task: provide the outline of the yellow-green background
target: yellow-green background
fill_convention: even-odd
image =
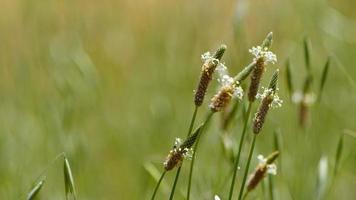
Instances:
[[[61,152],[66,152],[71,163],[78,192],[78,199],[148,199],[154,188],[155,181],[143,168],[144,163],[151,162],[159,169],[175,138],[185,136],[193,109],[193,94],[201,68],[200,54],[215,49],[223,42],[228,46],[224,59],[231,73],[235,73],[251,60],[248,50],[251,46],[259,44],[269,31],[274,31],[273,51],[277,54],[279,62],[267,70],[265,80],[277,66],[281,69],[280,96],[286,101],[281,109],[272,110],[268,117],[264,131],[258,139],[256,153],[269,154],[273,149],[273,130],[280,128],[283,142],[282,157],[282,172],[275,180],[277,199],[291,199],[289,192],[297,199],[314,199],[318,162],[322,154],[329,159],[330,179],[338,139],[343,129],[355,130],[356,70],[356,17],[354,0],[253,0],[222,1],[202,0],[115,0],[1,0],[0,7],[0,199],[24,199],[39,174]],[[312,48],[311,55],[312,68],[315,75],[314,91],[317,91],[321,71],[328,55],[334,56],[322,101],[313,107],[312,124],[306,134],[297,125],[297,108],[288,99],[284,76],[285,71],[284,64],[287,57],[291,58],[295,86],[300,88],[305,74],[302,41],[307,34],[310,39]],[[230,167],[221,152],[217,115],[202,141],[193,182],[193,199],[213,199],[213,194],[218,194],[226,200],[228,186],[217,188],[217,182],[224,180]],[[328,199],[352,199],[356,197],[355,150],[356,140],[346,135],[340,171],[327,195]],[[61,159],[49,168],[46,182],[41,192],[42,199],[64,199],[64,190]],[[207,111],[208,100],[216,89],[214,84],[209,90],[205,103],[199,113],[197,121],[201,121]],[[175,199],[183,199],[179,190],[185,191],[187,170],[185,166]],[[232,133],[235,139],[241,133],[241,119],[237,119]],[[263,199],[260,187],[250,199]],[[157,199],[167,199],[168,191],[160,190]],[[174,171],[166,176],[167,185],[171,185]],[[243,161],[246,157],[247,148],[244,148]],[[251,169],[257,164],[254,157]]]

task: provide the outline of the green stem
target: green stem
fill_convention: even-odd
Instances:
[[[174,195],[176,186],[180,175],[181,167],[181,165],[177,170],[173,186],[171,191],[170,198],[168,199],[172,200]],[[192,131],[195,121],[197,113],[199,107],[197,106],[196,105],[194,111],[190,124],[189,129],[187,135],[187,137],[189,137]]]
[[[239,144],[238,153],[237,153],[234,165],[233,171],[233,175],[228,199],[231,200],[232,198],[235,182],[237,172],[238,168],[239,161],[241,153],[244,140],[247,129],[248,123],[250,116],[252,104],[252,102],[249,102],[247,113],[247,114],[244,125],[240,140]]]
[[[273,180],[271,175],[268,175],[269,189],[270,200],[274,200],[274,187]]]
[[[244,174],[243,181],[240,188],[239,196],[238,200],[241,200],[242,199],[242,195],[244,191],[245,185],[246,182],[249,169],[249,167],[253,153],[254,149],[257,136],[257,134],[254,134],[253,139],[249,153],[248,158],[248,159],[245,170]]]
[[[194,147],[192,159],[190,167],[189,177],[188,181],[187,196],[187,200],[191,199],[190,198],[191,185],[192,179],[193,169],[196,156],[196,154],[198,146],[201,136],[204,131],[206,127],[206,126],[214,113],[215,112],[211,112],[207,117],[205,121],[201,131],[198,136],[197,140]]]
[[[164,177],[166,173],[166,169],[162,174],[156,186],[153,194],[151,198],[151,200],[154,200],[158,189],[160,185],[160,184]]]

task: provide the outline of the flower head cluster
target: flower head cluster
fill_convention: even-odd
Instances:
[[[212,79],[215,69],[220,62],[221,59],[226,49],[226,45],[221,45],[221,46],[213,55],[209,52],[204,53],[201,57],[201,58],[203,62],[201,74],[199,82],[196,90],[195,93],[194,101],[196,106],[201,106],[203,102],[207,89],[209,84]]]
[[[169,153],[164,163],[163,162],[165,170],[169,171],[170,170],[177,166],[180,166],[183,161],[183,159],[191,159],[193,154],[193,150],[192,148],[188,148],[186,147],[182,148],[183,140],[179,138],[176,138],[174,144],[173,148]]]
[[[218,76],[217,81],[220,83],[221,87],[220,87],[218,92],[211,100],[211,102],[210,107],[213,112],[217,112],[222,110],[228,105],[231,100],[231,99],[236,98],[241,100],[243,96],[243,90],[240,86],[240,83],[230,76],[227,70],[227,68],[224,64],[220,62],[216,68],[215,71],[217,71]]]
[[[283,102],[283,100],[279,97],[277,92],[278,92],[279,89],[277,87],[275,92],[272,88],[266,88],[262,87],[263,91],[262,93],[258,93],[256,96],[256,98],[261,100],[267,97],[267,96],[271,96],[273,99],[271,103],[270,102],[269,107],[274,108],[278,108],[282,106]]]
[[[305,104],[309,106],[313,105],[316,100],[316,98],[315,94],[311,92],[304,94],[302,93],[304,92],[296,91],[298,92],[294,92],[292,96],[292,101],[297,104],[301,103]]]
[[[254,189],[262,180],[266,175],[267,174],[277,175],[277,168],[274,162],[278,156],[279,154],[279,152],[277,151],[275,152],[274,152],[267,157],[263,157],[263,155],[258,155],[259,164],[258,165],[254,173],[251,175],[247,185],[247,190],[248,192]]]
[[[269,51],[267,47],[262,48],[261,46],[256,46],[258,47],[253,47],[248,51],[255,57],[254,60],[263,59],[265,64],[271,63],[274,64],[277,62],[277,57],[273,52]]]
[[[269,174],[276,175],[277,173],[277,167],[274,163],[270,164],[267,164],[267,158],[266,158],[262,155],[261,154],[257,156],[258,162],[259,160],[259,165],[262,166],[266,165],[267,169],[267,173]]]

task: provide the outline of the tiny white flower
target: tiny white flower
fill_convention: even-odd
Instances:
[[[264,156],[260,154],[260,155],[257,156],[257,158],[259,162],[260,165],[262,165],[266,164],[267,160],[268,159],[264,158]]]
[[[238,99],[242,100],[243,94],[243,89],[239,86],[235,86],[233,92],[233,97],[237,98]]]
[[[178,148],[183,142],[184,141],[180,138],[176,138],[174,144],[174,146]]]
[[[192,159],[193,155],[194,152],[192,148],[185,148],[184,151],[183,155],[185,159],[190,160]]]
[[[308,105],[311,105],[315,102],[316,98],[315,94],[313,93],[307,93],[304,98],[304,102]]]
[[[281,100],[277,94],[274,94],[273,96],[273,100],[270,106],[273,108],[278,108],[282,106],[283,100]]]
[[[308,105],[311,105],[315,103],[316,97],[314,93],[311,93],[311,92],[304,95],[302,92],[298,91],[293,93],[292,98],[293,103],[297,104],[301,102],[303,102]]]
[[[226,65],[224,63],[220,62],[219,63],[216,68],[215,71],[217,71],[217,72],[219,76],[220,77],[226,75],[228,75],[228,71]]]
[[[272,175],[276,175],[277,173],[277,166],[274,164],[269,164],[271,165],[267,165],[267,173]]]
[[[201,55],[201,59],[204,63],[205,62],[210,59],[212,58],[212,56],[210,52],[206,52]]]
[[[221,200],[219,196],[217,195],[215,195],[214,198],[214,200]]]
[[[256,95],[256,99],[260,99],[261,100],[268,96],[268,95],[272,95],[273,99],[272,103],[270,105],[271,108],[278,108],[282,106],[283,100],[281,100],[277,93],[278,92],[273,92],[273,90],[271,89],[262,87],[263,91],[262,93],[257,93]],[[277,87],[276,91],[280,90]]]
[[[252,47],[249,51],[255,58],[255,60],[261,58],[263,58],[265,63],[266,64],[270,63],[275,64],[277,61],[277,56],[272,52],[267,50],[269,49],[266,48],[262,49],[261,45],[256,47]]]
[[[297,103],[296,104],[301,102],[303,100],[303,96],[302,92],[298,91],[294,92],[292,95],[292,99],[293,103]]]

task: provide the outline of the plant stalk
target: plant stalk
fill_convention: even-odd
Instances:
[[[179,168],[177,170],[175,178],[171,192],[170,197],[169,199],[172,200],[175,192],[176,185],[178,181],[180,175],[181,167],[183,166],[179,166]],[[190,124],[189,129],[187,134],[187,138],[189,137],[192,131],[195,121],[197,113],[199,107],[197,106],[196,105],[194,111]]]
[[[167,171],[165,170],[164,170],[159,180],[160,181],[158,181],[153,194],[151,198],[151,200],[154,200],[159,187],[161,182],[163,179]]]
[[[187,194],[187,198],[185,199],[189,200],[190,198],[191,185],[192,179],[193,169],[196,156],[196,154],[199,143],[201,136],[205,129],[212,116],[214,113],[215,112],[210,112],[212,113],[209,113],[205,121],[201,131],[199,134],[199,135],[195,144],[193,154],[191,163],[190,168],[188,183]]]
[[[250,164],[254,149],[257,136],[257,134],[254,134],[252,143],[250,149],[248,157],[248,159],[245,170],[244,174],[243,181],[240,188],[239,196],[238,200],[241,200],[242,198],[243,193],[244,191],[245,185],[247,178]]]
[[[241,136],[239,145],[238,152],[236,156],[236,157],[233,170],[233,175],[228,199],[231,200],[232,198],[235,182],[239,162],[241,153],[244,140],[247,129],[248,123],[250,116],[252,106],[252,102],[249,102],[247,113],[247,115],[245,119],[245,124],[244,122],[243,130]]]

